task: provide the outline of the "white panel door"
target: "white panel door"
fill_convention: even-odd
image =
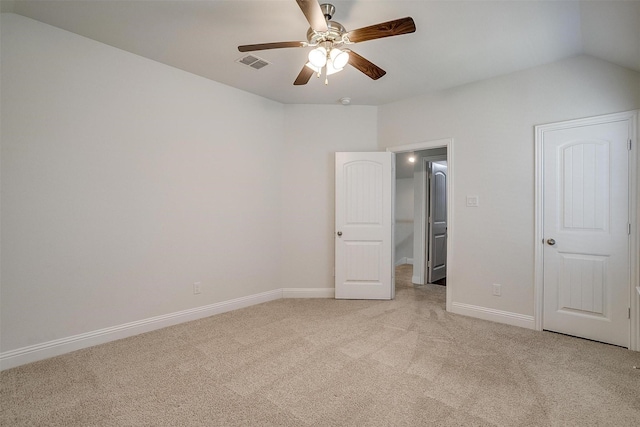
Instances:
[[[392,190],[394,154],[389,152],[357,153],[342,153],[336,153],[336,200],[335,261],[335,297],[341,299],[393,299],[393,240],[392,236],[393,210]]]
[[[629,237],[629,156],[628,145],[630,125],[627,120],[545,131],[543,138],[544,174],[544,244],[543,329],[550,330],[627,347],[629,343]]]
[[[428,227],[429,231],[428,256],[427,268],[428,274],[428,282],[433,283],[446,277],[447,225],[447,202],[446,197],[447,193],[446,189],[447,181],[447,166],[434,163],[430,163],[429,180],[429,212]]]

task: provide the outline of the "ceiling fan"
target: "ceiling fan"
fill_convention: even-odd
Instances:
[[[344,46],[370,40],[416,32],[416,28],[413,19],[409,17],[394,20],[350,31],[346,31],[343,25],[331,20],[336,8],[330,4],[319,4],[317,0],[295,0],[310,24],[307,34],[307,41],[292,41],[267,43],[237,46],[240,52],[246,52],[271,49],[301,47],[314,47],[309,54],[309,61],[305,64],[295,80],[293,85],[306,85],[315,72],[319,78],[324,69],[325,84],[329,83],[326,76],[342,70],[348,63],[375,81],[385,75],[386,71]]]

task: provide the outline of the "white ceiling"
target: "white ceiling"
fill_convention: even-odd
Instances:
[[[237,45],[282,41],[305,41],[308,23],[294,0],[215,1],[167,0],[44,0],[2,0],[2,11],[17,13],[234,87],[284,103],[333,104],[343,97],[350,97],[355,105],[379,105],[524,69],[585,53],[640,71],[640,1],[377,1],[373,0],[333,1],[337,11],[333,18],[350,30],[406,16],[413,16],[417,29],[416,33],[359,43],[351,46],[353,50],[387,71],[387,75],[374,82],[351,66],[329,78],[329,85],[313,77],[306,86],[293,86],[293,82],[305,62],[309,47],[261,51],[253,53],[272,64],[258,71],[236,62],[244,55],[237,50]]]

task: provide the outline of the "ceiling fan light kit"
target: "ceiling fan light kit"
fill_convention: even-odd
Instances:
[[[349,53],[346,51],[342,51],[339,49],[335,48],[330,51],[330,59],[332,60],[334,68],[340,69],[344,68],[347,64],[349,59]]]
[[[316,67],[320,68],[324,67],[327,61],[327,52],[324,47],[320,46],[310,51],[308,57],[310,63]]]
[[[308,56],[309,62],[305,65],[312,69],[319,78],[324,67],[326,77],[341,71],[348,62],[349,58],[349,53],[334,47],[329,47],[329,52],[324,46],[320,46],[310,51]],[[325,77],[325,84],[328,84],[328,79]]]
[[[327,76],[340,71],[348,64],[357,69],[375,81],[386,74],[384,70],[349,49],[342,46],[380,38],[412,33],[416,30],[415,24],[411,16],[370,26],[347,32],[343,25],[331,20],[336,8],[330,4],[319,4],[317,0],[295,0],[311,26],[307,33],[307,42],[301,41],[277,42],[238,46],[239,51],[244,52],[260,50],[297,47],[315,47],[308,54],[308,61],[303,67],[293,85],[306,85],[315,71],[319,78],[324,69],[325,79],[325,84],[328,84]]]

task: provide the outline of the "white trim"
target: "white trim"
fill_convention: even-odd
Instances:
[[[390,263],[392,263],[396,256],[396,214],[396,181],[397,183],[396,174],[396,157],[395,153],[391,153],[391,189],[391,196],[390,200],[391,206],[391,235],[390,239],[391,247],[391,254]],[[395,271],[395,266],[391,264],[391,269],[390,298],[395,300],[396,293],[395,280],[396,282]]]
[[[283,298],[334,298],[335,294],[334,288],[283,288],[199,307],[153,317],[63,338],[0,353],[0,371],[82,349],[178,324],[203,318]]]
[[[640,173],[638,169],[640,166],[640,150],[638,145],[640,141],[640,110],[636,110],[636,114],[632,117],[631,122],[632,129],[630,133],[633,137],[629,168],[630,178],[630,216],[629,220],[631,225],[630,248],[630,279],[631,283],[630,316],[630,341],[629,350],[640,351],[640,296],[633,292],[634,287],[640,286],[640,197],[637,195],[640,190]],[[633,156],[634,151],[636,155]]]
[[[448,242],[447,253],[447,275],[446,298],[446,311],[452,311],[452,307],[453,297],[455,290],[454,244],[449,244],[454,241],[455,230],[454,223],[454,179],[455,175],[454,162],[454,138],[445,138],[443,139],[435,140],[397,146],[387,148],[386,150],[395,153],[415,151],[445,147],[447,150],[447,165],[448,169],[447,182],[447,238]],[[416,283],[416,275],[411,280]],[[421,277],[417,277],[418,282]]]
[[[293,298],[335,298],[335,288],[282,288],[282,297],[286,299]]]
[[[412,283],[415,284],[420,284],[420,276],[412,276]]]
[[[640,131],[637,124],[640,116],[640,110],[635,110],[580,119],[535,126],[535,218],[534,273],[534,308],[535,330],[543,330],[543,252],[544,248],[543,209],[543,179],[544,175],[543,152],[543,137],[545,132],[552,130],[563,129],[610,122],[628,120],[630,124],[630,135],[635,135],[632,150],[637,156],[630,155],[629,164],[629,186],[630,198],[629,202],[631,230],[629,252],[630,258],[630,306],[631,312],[629,346],[630,350],[640,351],[640,298],[635,295],[634,287],[640,284],[640,267],[639,263],[640,247],[640,240],[637,235],[640,228],[640,202],[637,195],[640,186],[637,168],[640,155],[637,147],[640,139]]]
[[[446,147],[453,142],[453,138],[442,138],[444,139],[433,140],[404,145],[389,147],[385,151],[396,153],[399,153],[415,151],[420,151],[428,149]]]
[[[453,313],[495,322],[531,329],[535,329],[534,316],[526,315],[483,307],[463,303],[453,302],[451,312]]]
[[[535,126],[535,193],[534,208],[535,212],[534,217],[534,314],[535,330],[542,331],[543,325],[543,275],[544,271],[543,266],[543,252],[544,246],[542,242],[544,238],[543,217],[543,169],[544,165],[543,160],[543,149],[542,145],[544,129],[539,126]]]

